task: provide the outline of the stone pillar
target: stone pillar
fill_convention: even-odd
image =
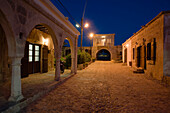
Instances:
[[[74,74],[78,73],[77,72],[77,60],[78,48],[78,35],[77,38],[75,40],[75,51],[74,56],[75,54],[74,58],[75,66],[74,70]]]
[[[58,81],[60,80],[60,58],[58,57],[57,56],[56,61],[55,74],[55,80]]]
[[[75,69],[75,58],[71,58],[71,74],[74,74],[75,72],[74,67]]]
[[[16,102],[22,99],[23,99],[22,91],[21,86],[21,61],[22,57],[13,57],[11,58],[12,62],[12,72],[11,87],[11,95],[9,99],[9,101],[14,101]]]

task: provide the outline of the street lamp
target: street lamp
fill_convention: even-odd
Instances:
[[[87,0],[86,1],[86,3],[85,4],[83,13],[81,21],[81,46],[80,49],[82,53],[82,45],[83,33],[83,22],[85,11],[87,3]],[[88,27],[87,23],[86,25],[85,23],[86,27]]]
[[[84,27],[87,28],[89,27],[89,24],[87,23],[85,23]]]
[[[92,33],[90,33],[89,37],[90,35],[90,45],[91,57],[92,55],[92,41],[94,34]]]

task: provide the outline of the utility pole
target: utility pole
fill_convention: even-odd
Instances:
[[[82,51],[83,47],[82,49],[83,39],[83,21],[85,13],[86,6],[87,4],[87,0],[86,1],[86,3],[85,4],[83,13],[81,21],[81,44],[80,49],[82,53]]]
[[[82,42],[83,38],[83,18],[82,16],[81,23],[81,46],[80,47],[81,53],[83,48],[82,49],[82,44],[83,40]]]

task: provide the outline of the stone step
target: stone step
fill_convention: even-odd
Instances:
[[[140,68],[138,68],[134,70],[133,73],[144,73],[144,69]]]

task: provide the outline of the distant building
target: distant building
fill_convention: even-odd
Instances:
[[[159,80],[163,80],[167,82],[170,81],[170,11],[163,11],[154,18],[148,23],[144,26],[137,32],[126,41],[122,44],[123,50],[122,48],[123,53],[122,55],[124,64],[125,63],[127,63],[128,66],[144,69],[144,72],[153,77]]]
[[[121,59],[122,47],[120,46],[115,46],[114,43],[115,34],[95,34],[93,38],[92,56],[92,57],[97,59],[98,60],[117,60]]]
[[[108,61],[112,60],[117,61],[117,60],[121,61],[122,59],[122,47],[121,45],[115,46],[114,43],[115,34],[94,34],[93,40],[92,51],[92,58],[95,58],[97,60],[108,60]],[[70,48],[71,47],[63,47],[62,57],[63,56],[65,56],[71,53]],[[91,53],[91,47],[82,47],[82,50],[89,53],[90,55]],[[78,50],[80,50],[80,47],[78,47]]]

